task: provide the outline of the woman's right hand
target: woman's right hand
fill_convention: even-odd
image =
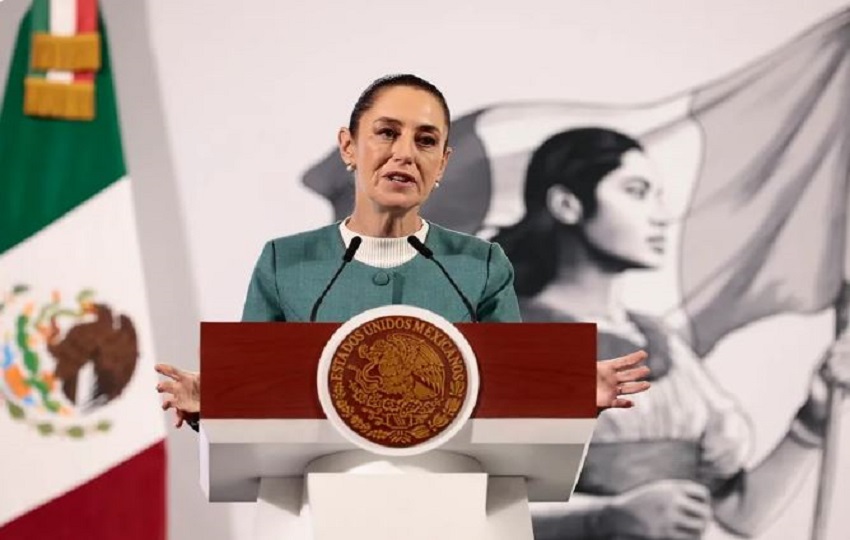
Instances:
[[[691,481],[681,480],[660,480],[643,485],[614,497],[601,513],[597,522],[602,531],[595,531],[605,537],[622,538],[644,538],[685,540],[700,539],[712,516],[711,497],[709,490],[705,486]]]
[[[167,364],[156,364],[155,371],[169,379],[158,382],[156,388],[159,393],[166,395],[161,407],[166,411],[174,407],[177,418],[174,426],[178,428],[188,419],[197,418],[200,411],[200,373],[182,370]]]

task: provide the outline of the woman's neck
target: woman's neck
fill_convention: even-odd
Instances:
[[[610,267],[598,260],[594,253],[581,241],[575,241],[563,246],[561,250],[562,255],[557,276],[536,297],[537,301],[547,305],[569,311],[573,314],[587,320],[606,321],[617,324],[625,322],[627,318],[626,311],[616,297],[615,291],[617,279],[622,273],[622,269]]]
[[[356,208],[345,225],[352,231],[358,234],[369,237],[392,238],[405,237],[415,234],[422,226],[422,220],[416,211],[412,210],[402,214],[369,212],[361,211]]]

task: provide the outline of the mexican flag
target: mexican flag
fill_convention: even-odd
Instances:
[[[36,0],[21,24],[0,111],[0,487],[0,539],[163,539],[166,534],[166,483],[165,426],[155,389],[154,356],[130,182],[125,165],[106,35],[94,0]]]

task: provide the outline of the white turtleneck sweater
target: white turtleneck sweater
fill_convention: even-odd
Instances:
[[[373,237],[360,235],[349,229],[346,224],[348,219],[341,221],[339,228],[344,244],[347,248],[352,239],[356,236],[360,236],[362,240],[361,244],[355,255],[354,259],[367,265],[382,268],[389,268],[399,266],[414,258],[418,252],[407,242],[407,237],[391,238]],[[421,228],[414,235],[424,244],[429,228],[429,223],[423,219]]]

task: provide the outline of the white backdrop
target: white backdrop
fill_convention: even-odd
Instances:
[[[486,104],[521,99],[630,104],[659,99],[720,77],[769,51],[848,4],[848,0],[705,0],[465,1],[435,0],[425,3],[386,1],[292,3],[269,0],[238,3],[231,0],[105,0],[130,170],[135,181],[146,266],[161,360],[195,366],[196,320],[234,320],[239,317],[247,279],[264,240],[328,223],[332,215],[329,204],[300,185],[301,174],[331,148],[360,91],[374,78],[389,72],[413,72],[433,81],[444,91],[455,116]],[[830,315],[816,317],[776,317],[731,338],[707,360],[721,382],[735,394],[757,425],[756,459],[772,446],[803,396],[804,380],[813,359],[830,339]],[[244,505],[204,505],[194,483],[197,461],[193,451],[194,433],[170,433],[172,478],[171,538],[242,538],[250,526],[251,508]],[[807,538],[814,493],[813,480],[762,539]],[[6,72],[11,41],[26,0],[0,2],[0,71]],[[842,469],[831,529],[836,540],[850,530],[850,516],[839,511],[850,503],[850,471]],[[844,448],[850,452],[850,423],[845,421]],[[727,538],[722,531],[712,530],[706,538]],[[776,374],[776,365],[787,366],[788,373]],[[770,373],[769,386],[758,386]]]

